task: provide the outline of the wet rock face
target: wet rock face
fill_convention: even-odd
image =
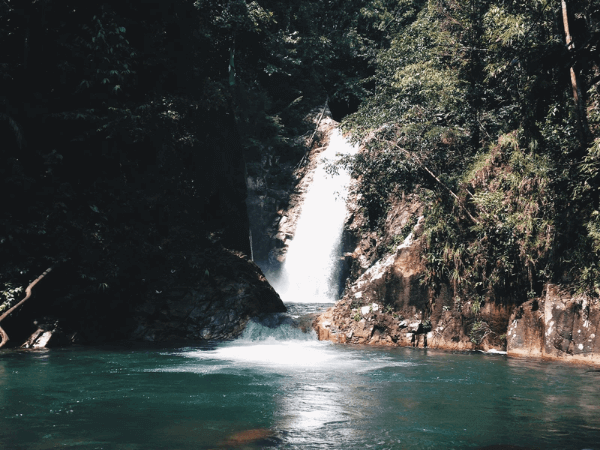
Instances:
[[[447,288],[434,293],[420,282],[425,269],[421,256],[422,242],[418,237],[422,231],[420,219],[422,208],[420,203],[400,200],[389,211],[382,234],[371,233],[360,234],[364,224],[355,202],[350,201],[350,212],[347,230],[359,237],[354,251],[349,254],[351,267],[349,281],[343,299],[316,320],[313,324],[320,338],[344,343],[401,346],[428,346],[434,338],[431,321],[432,311],[438,320],[441,315],[442,305],[448,302]],[[464,342],[464,332],[459,339]],[[439,337],[436,342],[441,346]]]
[[[314,326],[320,339],[325,339],[343,343],[412,346],[427,346],[432,337],[429,317],[432,306],[440,296],[422,285],[420,281],[424,268],[420,255],[420,241],[412,237],[422,229],[419,221],[412,231],[394,251],[379,260],[363,272],[354,283],[350,284],[343,299],[314,321]],[[355,259],[360,267],[368,258],[369,250],[362,241],[354,253]],[[354,267],[355,272],[361,270]]]
[[[460,299],[454,296],[451,286],[443,285],[436,291],[427,288],[420,282],[424,274],[420,225],[417,221],[412,238],[407,238],[400,244],[377,259],[382,243],[389,249],[390,236],[385,232],[379,236],[364,235],[352,255],[352,273],[355,278],[350,279],[343,299],[313,321],[313,325],[320,339],[341,343],[377,345],[426,347],[453,350],[507,351],[510,356],[533,357],[596,364],[600,364],[600,302],[596,299],[574,297],[552,285],[547,286],[545,297],[518,304],[510,299],[495,297],[492,292],[483,302],[476,305],[470,299]],[[406,205],[397,204],[396,208],[420,212]],[[399,210],[389,212],[397,217],[402,217]]]
[[[241,253],[221,249],[212,251],[210,257],[214,270],[205,272],[196,283],[184,285],[174,285],[155,295],[136,307],[133,318],[135,325],[131,334],[132,339],[151,341],[164,341],[174,339],[206,340],[215,339],[230,339],[239,336],[250,318],[264,313],[285,312],[286,309],[278,295],[268,283],[258,266]]]
[[[310,175],[316,166],[316,160],[321,151],[325,149],[330,131],[338,124],[331,119],[331,114],[328,108],[319,107],[312,111],[305,120],[309,133],[298,138],[298,148],[305,148],[304,152],[292,157],[277,154],[277,149],[272,149],[272,155],[265,151],[260,160],[252,160],[247,163],[248,172],[247,177],[248,194],[247,207],[250,223],[254,260],[276,272],[285,260],[289,240],[293,238],[305,194],[312,180]]]
[[[554,285],[547,285],[545,298],[531,300],[518,307],[512,314],[507,334],[507,351],[509,355],[525,357],[537,357],[587,363],[600,364],[600,338],[598,334],[600,330],[600,306],[597,301],[583,297],[572,297]]]
[[[282,215],[282,210],[287,206],[290,194],[293,188],[293,173],[294,165],[290,162],[280,162],[279,156],[273,156],[269,158],[264,158],[259,162],[252,162],[248,164],[248,172],[247,181],[248,189],[247,206],[252,236],[252,247],[255,260],[262,261],[268,261],[270,252],[273,248],[277,249],[284,247],[286,236],[277,232],[281,221],[285,222],[287,218]],[[279,176],[274,176],[276,171]]]
[[[62,320],[52,317],[45,317],[33,323],[37,328],[25,342],[19,347],[26,349],[36,349],[67,346],[73,344],[81,343],[77,332],[67,331],[62,327]]]
[[[490,299],[480,306],[475,313],[471,302],[455,301],[451,287],[443,284],[438,290],[430,289],[422,283],[424,273],[422,226],[421,222],[422,206],[411,198],[396,200],[388,213],[382,233],[363,233],[363,219],[351,202],[351,213],[347,229],[358,236],[356,248],[351,254],[351,273],[343,299],[316,320],[313,324],[320,338],[342,343],[428,347],[455,350],[491,350],[504,351],[505,342],[502,336],[506,331],[510,314],[510,302]]]

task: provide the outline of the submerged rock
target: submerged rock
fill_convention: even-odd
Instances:
[[[258,447],[271,447],[280,442],[280,440],[272,430],[266,429],[250,429],[238,432],[231,435],[224,441],[217,444],[217,448],[246,448],[250,445]]]

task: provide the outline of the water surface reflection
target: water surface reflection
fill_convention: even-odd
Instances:
[[[600,441],[600,374],[578,367],[510,359],[496,355],[449,353],[418,349],[397,349],[348,347],[319,342],[306,335],[293,336],[291,330],[280,330],[284,339],[264,331],[234,342],[171,350],[147,348],[56,350],[44,354],[0,352],[0,449],[48,449],[68,446],[79,449],[209,449],[213,448],[342,449],[367,448],[390,449],[469,449],[500,444],[543,449],[597,449]]]

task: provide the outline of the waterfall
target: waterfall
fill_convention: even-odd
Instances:
[[[341,280],[340,275],[342,251],[341,244],[344,222],[347,210],[346,205],[346,198],[350,175],[342,169],[337,175],[327,174],[325,170],[326,162],[335,160],[337,154],[354,154],[357,150],[336,129],[330,134],[330,142],[326,150],[320,154],[312,182],[304,199],[294,238],[289,245],[286,259],[279,275],[272,283],[285,303],[334,303],[338,298]]]

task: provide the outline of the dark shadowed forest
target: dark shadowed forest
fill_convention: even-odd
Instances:
[[[307,1],[183,0],[109,1],[0,0],[0,316],[25,296],[25,288],[48,268],[53,268],[38,287],[44,291],[25,307],[35,315],[65,317],[78,328],[108,325],[111,339],[127,328],[128,312],[149,293],[162,292],[165,268],[192,278],[210,277],[215,249],[225,248],[250,255],[245,177],[252,163],[274,154],[280,161],[299,162],[306,150],[296,138],[314,130],[304,116],[327,100],[334,117],[365,148],[359,155],[339,161],[360,179],[359,204],[368,220],[365,231],[378,230],[393,196],[414,195],[424,204],[426,284],[451,283],[457,295],[481,300],[491,292],[516,292],[522,301],[538,296],[547,282],[557,283],[596,298],[600,292],[600,2],[595,0],[349,0]],[[273,174],[292,185],[291,173]]]

